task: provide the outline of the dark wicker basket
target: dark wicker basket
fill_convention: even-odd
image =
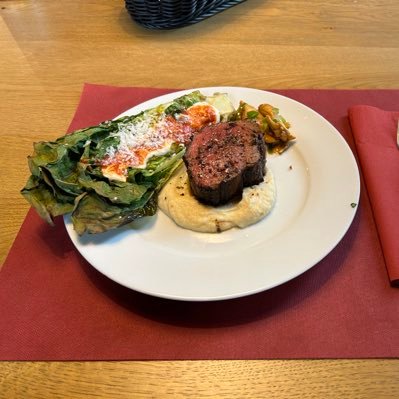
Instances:
[[[142,26],[152,29],[170,29],[177,28],[199,22],[206,18],[246,0],[229,0],[225,1],[217,0],[125,0],[126,8],[133,19]]]

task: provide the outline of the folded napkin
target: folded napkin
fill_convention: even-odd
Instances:
[[[349,113],[350,121],[362,170],[364,175],[366,186],[374,215],[381,244],[389,277],[393,285],[399,286],[399,150],[396,140],[399,112],[386,111],[376,107],[365,105],[358,105],[350,108]]]

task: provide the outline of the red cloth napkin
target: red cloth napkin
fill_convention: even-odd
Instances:
[[[375,218],[386,265],[390,279],[393,285],[399,286],[399,149],[396,141],[399,116],[399,112],[382,110],[373,106],[358,105],[350,108],[349,113],[350,121],[366,183],[367,190]]]
[[[31,209],[24,222],[0,274],[0,360],[120,360],[153,359],[230,359],[399,357],[399,291],[388,285],[384,259],[368,197],[363,185],[356,217],[345,237],[328,256],[307,272],[290,282],[262,293],[234,300],[204,303],[180,302],[147,296],[122,287],[100,274],[83,259],[70,242],[61,219],[57,220],[56,227],[47,226]],[[353,149],[354,145],[346,110],[353,104],[368,104],[387,109],[399,103],[399,91],[347,91],[281,90],[277,92],[309,105],[336,126]],[[116,88],[86,84],[71,129],[86,126],[114,116],[139,102],[164,93],[170,90],[135,88]]]

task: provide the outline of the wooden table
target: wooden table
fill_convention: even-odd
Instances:
[[[151,31],[134,24],[125,10],[123,1],[97,0],[59,2],[47,0],[26,1],[16,0],[0,0],[0,106],[2,154],[0,158],[0,180],[2,185],[0,200],[0,257],[3,262],[28,209],[19,192],[28,176],[26,157],[32,151],[32,141],[51,139],[65,132],[74,112],[84,82],[118,85],[180,88],[227,85],[263,88],[399,88],[399,3],[391,0],[346,1],[250,0],[194,26],[168,31]],[[399,397],[399,360],[371,360],[231,361],[119,362],[0,362],[0,398],[83,397],[152,397],[167,398],[196,397],[210,398],[227,397],[333,398],[337,397],[376,398]]]

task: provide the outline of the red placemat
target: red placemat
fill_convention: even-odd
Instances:
[[[367,192],[363,187],[357,214],[352,225],[344,238],[330,254],[312,269],[290,282],[265,292],[234,300],[205,303],[179,302],[147,296],[122,287],[103,276],[88,264],[74,248],[67,235],[61,219],[54,228],[46,225],[33,210],[29,212],[0,274],[0,360],[93,360],[178,359],[232,359],[397,357],[399,353],[399,290],[390,286]],[[367,104],[392,110],[399,101],[399,91],[349,91],[281,90],[276,91],[310,106],[333,123],[354,149],[353,140],[347,116],[348,107],[355,104]],[[143,100],[171,91],[167,90],[86,85],[76,114],[70,129],[87,126],[112,117]]]

